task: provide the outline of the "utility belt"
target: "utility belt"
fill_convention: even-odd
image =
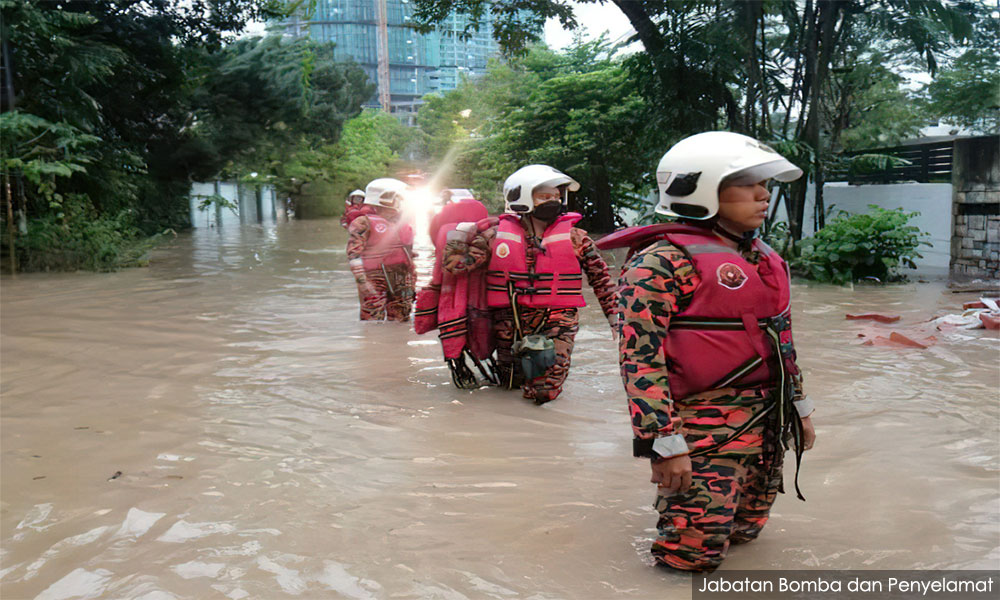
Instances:
[[[527,381],[542,376],[551,367],[555,365],[556,357],[554,341],[546,336],[539,333],[548,321],[550,310],[546,309],[541,321],[533,332],[527,335],[523,332],[518,309],[517,297],[523,290],[516,287],[512,280],[507,282],[507,291],[514,320],[515,332],[515,339],[512,345],[512,354],[520,363],[522,373]],[[509,379],[506,383],[509,390],[513,387],[513,369],[511,369]]]

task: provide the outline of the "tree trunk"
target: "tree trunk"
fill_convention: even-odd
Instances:
[[[749,136],[760,138],[756,115],[757,100],[762,88],[762,79],[758,57],[756,36],[758,20],[763,14],[763,6],[761,0],[749,0],[740,5],[743,29],[745,37],[745,67],[748,79],[746,87],[746,96],[744,100],[744,125]]]
[[[593,183],[594,194],[593,199],[595,211],[591,229],[598,233],[605,233],[614,231],[615,227],[614,218],[614,212],[612,206],[611,187],[606,167],[602,161],[591,161],[591,179]]]
[[[669,65],[666,60],[666,47],[658,25],[652,21],[642,3],[631,0],[611,0],[629,20],[635,30],[647,53],[653,62],[656,73],[665,91],[674,88],[676,83],[671,77]]]
[[[765,64],[767,53],[765,23],[765,15],[762,7],[759,16],[760,55],[759,67],[761,75],[760,80],[760,87],[761,129],[765,134],[766,139],[771,139],[774,133],[771,125],[771,121],[769,111],[769,101],[767,87],[766,69]]]
[[[798,24],[795,43],[796,49],[794,66],[791,85],[788,97],[788,102],[782,128],[782,137],[787,137],[792,112],[796,102],[797,95],[804,86],[803,59],[806,37],[809,26],[812,21],[813,9],[812,0],[806,0],[805,8],[802,19]],[[805,108],[805,93],[803,93],[800,107]]]
[[[803,57],[801,61],[801,107],[794,137],[806,142],[815,152],[815,148],[808,136],[809,129],[814,122],[818,134],[818,122],[814,120],[813,91],[818,62],[819,38],[818,24],[819,20],[819,7],[814,11],[813,0],[807,0],[800,33],[800,38]],[[791,184],[786,202],[789,219],[789,227],[790,237],[796,241],[801,239],[808,178],[804,177]],[[794,99],[790,99],[789,104],[790,109]],[[819,0],[820,4],[825,0]]]
[[[786,206],[789,222],[789,233],[792,240],[797,241],[801,239],[805,199],[807,190],[808,182],[807,178],[803,177],[795,181],[790,183],[788,187],[788,194],[786,198]]]

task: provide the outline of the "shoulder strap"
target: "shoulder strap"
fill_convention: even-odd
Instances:
[[[640,249],[670,234],[703,234],[704,230],[694,226],[675,223],[661,223],[644,226],[636,226],[620,230],[603,237],[599,240],[595,241],[595,245],[602,250],[622,248]]]

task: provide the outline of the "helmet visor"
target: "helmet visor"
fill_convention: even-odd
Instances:
[[[756,165],[740,170],[725,177],[721,183],[725,185],[747,185],[771,179],[783,182],[794,181],[803,175],[803,171],[784,158],[779,158],[773,161]]]
[[[557,188],[564,185],[568,185],[568,190],[575,192],[580,189],[580,184],[568,176],[560,174],[544,181],[537,182],[533,187],[533,189],[544,187],[550,187]]]

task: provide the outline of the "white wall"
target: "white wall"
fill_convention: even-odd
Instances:
[[[918,269],[914,272],[905,268],[904,272],[932,276],[947,276],[949,267],[952,231],[952,185],[948,183],[910,183],[867,185],[850,185],[846,183],[837,182],[824,185],[824,203],[828,210],[832,205],[833,209],[827,221],[835,217],[840,210],[853,214],[866,213],[870,203],[885,209],[901,208],[908,212],[920,212],[910,223],[931,235],[927,239],[932,246],[921,246],[918,250],[924,257],[915,261]],[[813,217],[814,197],[814,186],[810,184],[807,191],[803,237],[811,237],[815,233]],[[637,213],[625,209],[620,211],[628,223],[638,217]],[[787,213],[783,204],[778,211],[777,221],[787,221]],[[655,203],[655,195],[651,195],[651,201]]]
[[[218,182],[218,193],[233,204],[236,209],[211,206],[204,210],[198,208],[204,198],[215,194],[215,182],[193,183],[190,192],[190,210],[192,227],[198,228],[237,225],[244,223],[266,223],[286,220],[285,210],[279,207],[273,187],[262,185],[259,215],[254,189],[249,187],[243,190],[242,199],[238,195],[238,186],[234,183]]]
[[[833,212],[829,214],[827,222],[842,210],[852,214],[867,213],[870,203],[885,209],[902,209],[908,212],[920,212],[918,216],[911,220],[911,224],[928,233],[931,246],[921,246],[917,251],[924,256],[916,261],[916,273],[924,275],[947,275],[950,261],[952,226],[952,185],[948,183],[909,183],[866,185],[850,185],[845,182],[837,182],[824,185],[824,203],[827,208],[833,207]],[[810,185],[805,210],[806,218],[803,229],[803,237],[814,235],[813,212],[814,187]]]

